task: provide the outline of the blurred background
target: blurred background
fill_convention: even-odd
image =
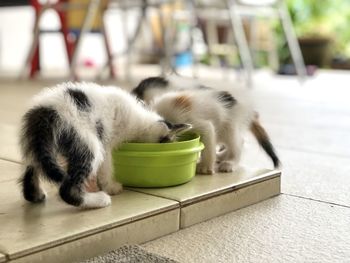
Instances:
[[[313,75],[317,69],[350,69],[350,31],[347,24],[350,19],[350,1],[338,0],[287,0],[283,1],[267,0],[256,1],[252,0],[213,1],[207,0],[68,0],[1,0],[0,5],[0,78],[21,78],[56,77],[66,79],[77,79],[130,78],[136,65],[153,65],[157,73],[165,74],[176,71],[195,76],[200,73],[200,67],[228,69],[238,74],[245,72],[245,78],[249,83],[253,70],[267,68],[275,74],[298,75],[300,79],[308,75]]]
[[[251,96],[260,119],[283,163],[281,187],[281,195],[267,201],[151,242],[144,245],[149,250],[182,262],[281,262],[349,262],[350,252],[349,220],[350,214],[350,103],[350,73],[350,0],[108,0],[0,0],[0,180],[1,194],[18,193],[16,177],[22,163],[18,143],[20,122],[30,98],[45,87],[69,80],[90,80],[100,83],[115,84],[127,89],[132,89],[141,78],[176,73],[183,76],[198,78],[205,86],[227,89],[242,86]],[[245,139],[241,165],[249,170],[267,171],[272,165],[249,133]],[[36,226],[20,233],[28,244],[23,249],[35,253],[30,248],[34,244],[27,234],[43,228],[41,222],[28,220]],[[6,197],[2,206],[17,214],[23,201]],[[70,223],[69,218],[56,220],[63,210],[48,210],[52,221],[60,225]],[[142,214],[149,208],[138,205],[134,208]],[[55,234],[53,239],[45,241],[57,246],[58,238]],[[2,226],[10,218],[5,210]],[[31,208],[23,213],[32,215]],[[50,253],[41,246],[42,253]],[[258,190],[253,196],[261,196]],[[12,240],[5,235],[3,240]],[[237,195],[238,200],[246,200]]]

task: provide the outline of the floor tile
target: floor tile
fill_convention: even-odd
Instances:
[[[17,163],[12,162],[3,160],[0,159],[0,185],[1,187],[1,183],[6,181],[17,180],[19,179],[23,169],[23,166]]]
[[[350,131],[344,130],[311,128],[307,128],[300,126],[284,125],[273,124],[269,123],[267,126],[267,130],[269,131],[275,145],[278,147],[286,149],[296,149],[300,151],[304,151],[318,153],[333,155],[337,156],[350,157],[350,139],[348,135]]]
[[[16,82],[12,81],[5,82],[5,81],[0,84],[1,91],[0,104],[0,123],[4,123],[12,125],[18,125],[21,117],[25,111],[27,107],[30,98],[35,94],[41,90],[45,85],[44,83],[29,81],[18,81]]]
[[[283,100],[276,100],[277,99],[263,100],[258,107],[260,118],[263,124],[268,123],[283,125],[319,128],[334,129],[343,129],[350,130],[350,109],[348,105],[330,104],[326,104],[322,102],[314,102],[285,99]],[[275,114],[277,110],[279,114]]]
[[[350,209],[346,208],[284,195],[280,196],[202,223],[179,231],[171,235],[147,243],[142,246],[148,251],[169,257],[180,262],[243,262],[262,263],[267,262],[271,263],[278,262],[348,262],[350,257],[350,226],[349,222],[350,214]]]
[[[120,226],[69,242],[44,250],[15,259],[13,262],[20,263],[46,263],[79,262],[89,258],[104,254],[121,246],[127,244],[138,244],[164,236],[179,230],[179,219],[180,209],[175,209],[170,211],[158,214]]]
[[[19,130],[17,126],[0,123],[0,146],[1,144],[0,151],[0,159],[10,160],[13,161],[17,162],[21,162],[21,156],[19,148],[18,140],[19,136]]]
[[[350,207],[350,194],[349,190],[350,180],[350,158],[343,158],[327,155],[323,155],[315,153],[311,153],[287,150],[280,150],[281,156],[284,162],[282,181],[282,192],[305,197],[334,203],[344,205]]]
[[[0,242],[0,252],[8,254],[12,257],[18,257],[52,247],[77,239],[101,232],[157,214],[176,209],[178,208],[178,202],[173,201],[136,192],[124,191],[123,193],[112,198],[112,205],[103,209],[91,210],[81,210],[63,203],[57,196],[57,189],[54,187],[47,188],[48,192],[48,199],[44,204],[36,205],[31,204],[23,200],[18,189],[18,184],[14,181],[9,181],[0,183],[0,200],[4,200],[0,203],[0,223],[1,227]]]
[[[251,185],[263,181],[277,177],[280,177],[280,171],[272,171],[267,169],[252,171],[242,167],[240,170],[232,173],[226,173],[211,175],[197,175],[189,182],[178,186],[166,188],[130,188],[131,190],[149,194],[162,197],[173,200],[179,201],[183,205],[189,204],[210,197],[215,196]]]
[[[180,228],[185,228],[190,226],[207,220],[227,213],[259,202],[280,194],[280,184],[281,186],[280,176],[275,178],[259,182],[228,193],[213,197],[194,203],[188,205],[181,208]]]

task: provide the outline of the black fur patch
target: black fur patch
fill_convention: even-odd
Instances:
[[[43,194],[39,187],[39,180],[35,170],[33,166],[27,166],[27,167],[20,182],[22,185],[22,192],[25,199],[30,202],[37,203],[43,202],[45,199],[45,194]]]
[[[165,120],[159,120],[159,122],[161,122],[165,123],[167,127],[171,130],[173,128],[173,124]]]
[[[273,146],[267,133],[265,130],[258,121],[259,120],[253,120],[250,127],[251,130],[258,142],[267,154],[271,159],[273,163],[275,168],[279,167],[280,165],[280,161]]]
[[[98,120],[96,123],[96,131],[98,136],[101,141],[103,140],[104,134],[104,127],[101,120]]]
[[[237,101],[229,92],[225,91],[220,91],[217,96],[218,100],[222,103],[225,108],[232,108],[237,102]]]
[[[54,133],[61,124],[61,119],[57,112],[53,109],[49,107],[44,107],[40,106],[30,110],[24,115],[23,120],[21,143],[23,147],[23,155],[28,156],[33,155],[38,164],[40,164],[42,169],[49,180],[56,182],[62,182],[65,173],[62,170],[57,164],[53,153],[54,149],[53,149],[55,141]]]
[[[63,200],[72,205],[78,206],[83,202],[82,191],[83,183],[91,171],[91,163],[93,159],[93,154],[85,143],[80,138],[74,128],[63,122],[58,114],[54,109],[47,107],[37,107],[32,109],[25,114],[23,122],[22,137],[23,152],[25,156],[29,155],[33,155],[36,161],[41,167],[46,177],[50,180],[57,183],[63,182],[60,188],[60,195]],[[37,178],[33,169],[30,166],[25,173],[22,181],[24,197],[28,200],[33,202],[40,201],[41,197],[37,198],[41,191],[38,186]],[[61,154],[67,159],[68,163],[67,175],[57,163],[55,158],[56,152]],[[64,130],[57,135],[56,131],[64,127]],[[59,147],[55,148],[56,143]]]
[[[84,111],[89,111],[91,107],[91,104],[88,98],[85,93],[80,90],[71,89],[67,89],[67,92],[74,102],[79,110]]]
[[[171,142],[171,140],[169,136],[164,136],[159,139],[159,143],[166,143]]]
[[[143,99],[144,99],[144,94],[147,89],[152,88],[164,88],[168,86],[169,82],[165,78],[159,77],[151,77],[143,80],[139,83],[137,87],[132,90],[132,94],[136,95],[138,98]]]
[[[76,206],[79,206],[83,202],[82,191],[83,184],[86,179],[90,173],[92,169],[91,165],[93,158],[93,154],[85,143],[81,140],[73,127],[67,127],[61,134],[58,140],[58,144],[60,145],[60,152],[63,156],[67,158],[68,162],[68,167],[67,172],[68,176],[64,180],[59,192],[62,199],[69,204]]]
[[[275,168],[279,167],[280,165],[280,161],[278,157],[275,152],[275,150],[272,144],[269,140],[264,140],[266,141],[259,141],[259,142],[261,146],[270,157],[272,161]]]
[[[62,185],[61,185],[59,190],[59,194],[62,199],[62,200],[71,205],[75,206],[79,206],[83,203],[83,199],[82,192],[83,194],[82,186],[83,182],[77,177],[76,180],[65,180]]]

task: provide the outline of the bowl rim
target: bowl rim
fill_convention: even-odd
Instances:
[[[121,151],[117,150],[114,154],[117,156],[141,157],[145,158],[152,157],[157,157],[162,156],[166,157],[171,156],[176,156],[196,153],[202,151],[204,148],[204,144],[200,142],[197,146],[186,149],[177,150],[159,151],[141,151],[143,150],[137,151],[131,151],[125,150]]]
[[[195,138],[188,140],[182,141],[178,141],[162,143],[144,143],[136,142],[138,143],[132,142],[128,142],[122,143],[122,146],[126,146],[129,145],[134,146],[138,146],[142,147],[143,146],[147,146],[172,145],[176,144],[179,145],[196,141],[196,140],[200,140],[200,136],[198,133],[194,132],[187,132],[189,133],[184,133],[183,135],[187,134],[194,135],[195,137]]]

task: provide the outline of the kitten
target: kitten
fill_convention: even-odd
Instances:
[[[194,89],[209,89],[197,81],[196,79],[192,78],[181,77],[176,75],[170,75],[166,78],[160,77],[150,77],[143,80],[139,83],[137,87],[133,89],[131,93],[139,99],[143,101],[147,104],[150,104],[152,100],[156,97],[160,95],[168,92],[172,90],[174,91]]]
[[[150,103],[151,107],[166,119],[174,123],[189,123],[193,126],[192,130],[198,132],[205,147],[201,154],[201,159],[197,166],[197,173],[206,174],[213,174],[217,162],[219,172],[230,172],[238,166],[241,154],[243,142],[243,133],[247,130],[251,131],[259,143],[271,159],[275,168],[279,166],[280,162],[266,132],[259,122],[257,113],[252,108],[249,102],[238,94],[233,95],[227,91],[212,89],[201,85],[195,81],[187,87],[182,83],[158,77],[152,77],[141,81],[137,87],[132,91],[139,99],[143,99]],[[216,145],[221,145],[221,150],[216,154]]]
[[[46,196],[40,185],[39,174],[59,185],[59,195],[67,203],[74,206],[89,208],[107,207],[111,202],[110,195],[116,194],[122,190],[122,185],[112,179],[112,162],[111,151],[123,142],[163,142],[172,140],[176,134],[190,128],[190,126],[185,124],[172,125],[157,114],[147,109],[133,96],[119,88],[111,87],[104,87],[91,83],[64,83],[55,87],[46,89],[33,98],[32,105],[22,118],[22,132],[20,138],[21,149],[26,169],[21,179],[23,196],[27,200],[34,203],[44,201]],[[87,192],[84,185],[89,180],[97,180],[99,187],[103,190],[93,193]]]

